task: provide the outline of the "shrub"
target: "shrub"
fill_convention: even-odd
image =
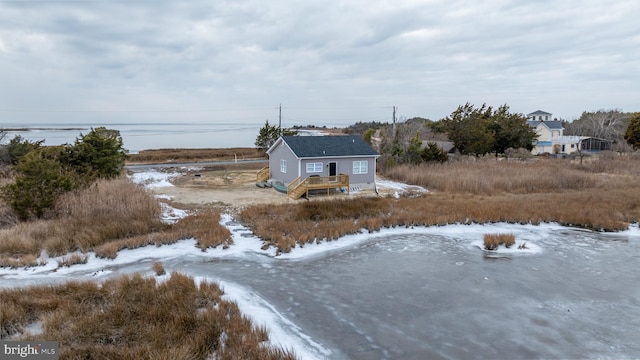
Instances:
[[[11,139],[7,145],[7,150],[6,148],[9,163],[13,165],[18,164],[19,160],[24,156],[30,152],[40,149],[45,140],[34,141],[30,141],[21,137],[20,135],[16,135],[13,139]]]
[[[269,339],[264,328],[254,326],[239,310],[237,305],[222,298],[223,291],[214,283],[202,283],[198,285],[192,278],[174,272],[166,282],[159,283],[153,278],[144,278],[138,274],[107,280],[100,285],[93,282],[71,282],[61,285],[34,287],[0,291],[0,338],[5,339],[10,336],[12,340],[25,341],[47,338],[60,341],[60,359],[208,359],[212,358],[229,359],[295,359],[294,353],[264,344]],[[43,332],[37,335],[30,335],[25,329],[30,322],[42,322]]]
[[[73,265],[80,264],[86,264],[89,257],[85,254],[79,254],[75,253],[77,254],[73,254],[63,257],[61,261],[58,261],[58,266],[60,267],[64,266],[69,267]]]
[[[152,268],[156,275],[160,276],[165,274],[166,273],[162,263],[158,261],[154,261],[152,264]]]
[[[515,243],[515,234],[485,234],[483,238],[484,238],[484,246],[486,250],[496,250],[500,245],[504,245],[508,248]]]
[[[61,194],[70,191],[74,186],[73,176],[64,169],[59,161],[50,157],[40,150],[30,152],[23,157],[17,165],[18,175],[14,183],[6,185],[2,188],[2,197],[14,210],[21,220],[42,217],[48,209],[52,208],[57,198]]]
[[[122,172],[127,156],[127,152],[123,147],[122,139],[118,130],[114,130],[103,127],[93,129],[85,135],[81,134],[74,144],[66,146],[62,162],[74,169],[81,176],[89,179],[90,181],[96,178],[114,178],[119,176]]]

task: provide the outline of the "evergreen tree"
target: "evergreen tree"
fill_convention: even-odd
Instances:
[[[32,151],[40,148],[44,142],[44,140],[32,141],[25,139],[20,135],[16,135],[13,139],[11,139],[7,145],[7,150],[6,148],[9,163],[13,165],[17,164],[21,157]]]
[[[16,139],[13,150],[13,155],[17,162],[15,168],[18,174],[14,183],[6,185],[1,188],[2,197],[16,212],[21,219],[26,219],[43,216],[47,210],[53,207],[58,196],[73,189],[89,185],[97,178],[111,178],[119,176],[122,171],[126,157],[126,151],[122,146],[122,141],[118,131],[100,127],[77,139],[74,145],[70,145],[51,147],[40,147],[41,142],[32,143],[21,139]]]
[[[54,151],[47,151],[40,149],[28,153],[21,158],[16,166],[18,173],[14,183],[2,187],[2,195],[4,199],[16,212],[22,220],[43,216],[47,210],[53,207],[58,196],[63,193],[72,190],[74,186],[73,175],[62,166]]]
[[[449,138],[454,144],[461,154],[466,155],[481,156],[491,152],[494,142],[494,135],[489,126],[491,124],[492,108],[483,104],[481,108],[475,109],[469,102],[463,106],[459,106],[450,116],[443,120],[443,125],[447,132]]]
[[[99,127],[91,130],[88,134],[78,137],[73,145],[67,145],[65,153],[62,162],[66,165],[71,167],[82,177],[91,182],[97,178],[114,178],[120,175],[124,167],[127,156],[127,152],[123,147],[123,143],[119,131],[105,128],[106,127]]]
[[[640,112],[636,112],[638,113],[634,113],[630,116],[628,125],[624,135],[624,138],[627,142],[630,145],[636,150],[640,149]]]
[[[364,141],[368,144],[371,145],[372,145],[372,138],[375,131],[373,128],[370,128],[366,130],[363,136]]]
[[[442,149],[435,143],[429,142],[426,147],[422,151],[421,156],[423,161],[428,162],[438,162],[443,163],[448,161],[448,156],[447,152]]]
[[[531,150],[536,136],[535,131],[526,123],[526,119],[523,115],[509,113],[507,105],[503,105],[494,111],[492,107],[487,107],[485,103],[479,109],[468,103],[463,106],[459,106],[450,116],[442,121],[449,138],[463,155],[481,156],[491,152],[496,154],[496,158],[500,154],[504,154],[508,148],[525,148]]]
[[[527,124],[527,119],[523,114],[509,113],[508,105],[502,105],[492,114],[490,128],[494,135],[494,142],[492,147],[492,151],[497,158],[499,154],[505,154],[506,150],[511,148],[515,149],[524,148],[531,151],[533,147],[533,142],[537,136],[535,130]]]
[[[286,129],[281,129],[275,126],[271,126],[266,119],[265,126],[261,128],[255,142],[255,147],[262,150],[266,150],[270,148],[280,136],[293,136],[298,135],[298,131]]]
[[[422,152],[422,142],[420,139],[420,134],[418,131],[410,141],[404,156],[404,161],[413,164],[419,164],[422,160],[421,154]]]

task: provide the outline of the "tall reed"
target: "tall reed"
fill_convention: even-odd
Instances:
[[[274,246],[281,252],[286,252],[296,246],[311,242],[330,240],[366,229],[371,231],[385,227],[442,225],[456,223],[473,223],[501,222],[524,223],[557,222],[564,225],[603,231],[614,231],[626,229],[632,223],[640,221],[640,182],[638,178],[640,160],[629,159],[616,165],[602,166],[594,162],[582,166],[562,161],[535,161],[528,163],[485,161],[411,167],[401,167],[390,175],[403,182],[426,186],[434,192],[420,197],[382,198],[319,199],[283,205],[258,205],[246,208],[240,212],[239,219],[248,226],[265,242],[265,246]],[[601,173],[597,169],[609,169],[610,173]]]
[[[77,250],[85,252],[94,249],[102,244],[118,239],[141,235],[160,230],[166,227],[160,220],[160,206],[157,200],[141,186],[134,184],[125,178],[112,180],[100,180],[89,188],[62,195],[49,219],[25,222],[0,230],[0,266],[14,258],[29,255],[38,257],[43,249],[53,256],[58,256]]]
[[[163,162],[170,161],[174,162],[191,161],[219,160],[252,159],[265,157],[264,151],[254,148],[224,148],[222,149],[161,149],[143,150],[136,154],[130,154],[128,161],[133,163],[148,162]]]
[[[209,359],[213,357],[224,359],[294,359],[295,355],[290,351],[270,346],[266,343],[268,336],[263,328],[253,325],[239,310],[235,303],[222,299],[222,291],[215,283],[202,283],[198,286],[193,279],[184,275],[173,273],[167,281],[159,284],[152,278],[144,278],[139,274],[108,280],[101,284],[90,282],[72,282],[62,285],[34,287],[0,291],[0,339],[31,341],[46,339],[55,339],[61,342],[59,358],[150,359]],[[42,333],[30,334],[26,329],[28,325],[36,322],[42,323]]]

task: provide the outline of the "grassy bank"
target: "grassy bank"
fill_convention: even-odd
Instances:
[[[395,168],[386,175],[399,181],[426,187],[434,192],[424,196],[407,198],[377,198],[361,199],[329,198],[301,201],[293,205],[262,205],[245,208],[238,217],[269,245],[276,246],[280,252],[287,252],[297,244],[336,239],[342,236],[359,232],[363,228],[373,231],[386,227],[442,225],[456,223],[476,223],[499,222],[524,223],[557,222],[564,225],[603,231],[619,231],[640,220],[640,160],[636,158],[614,158],[600,160],[583,165],[553,160],[522,163],[490,160]]]
[[[129,154],[128,163],[155,163],[178,162],[191,162],[214,161],[230,161],[248,159],[259,159],[266,158],[264,152],[255,148],[226,148],[222,149],[165,149],[143,150],[136,154]]]
[[[88,189],[63,195],[58,201],[54,210],[48,219],[18,223],[0,230],[0,266],[15,267],[40,265],[38,258],[44,249],[50,256],[60,256],[75,251],[86,252],[95,250],[98,257],[114,258],[119,250],[127,248],[131,249],[153,244],[157,245],[173,243],[181,239],[195,237],[201,249],[230,244],[231,238],[228,229],[219,224],[220,214],[216,211],[201,211],[174,224],[166,224],[161,221],[161,208],[157,200],[141,186],[134,184],[125,177],[116,180],[100,181]]]
[[[295,359],[294,354],[290,351],[265,345],[269,337],[265,328],[254,326],[239,310],[236,304],[222,299],[222,290],[214,283],[196,284],[192,278],[174,272],[167,281],[159,283],[153,278],[144,278],[139,275],[120,277],[100,284],[93,282],[70,282],[64,285],[42,286],[0,291],[0,338],[25,341],[45,339],[54,339],[60,342],[60,359],[210,359],[215,355],[215,359]],[[26,328],[41,328],[41,332],[31,334]]]

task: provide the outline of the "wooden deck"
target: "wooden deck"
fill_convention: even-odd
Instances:
[[[331,190],[346,188],[347,195],[349,192],[349,176],[344,174],[334,176],[317,176],[301,179],[300,177],[291,182],[288,186],[288,196],[294,199],[298,199],[304,195],[307,199],[309,196],[309,192],[313,190],[326,190],[327,196]]]
[[[286,189],[288,196],[294,199],[298,199],[303,196],[309,197],[309,192],[316,190],[326,190],[327,195],[330,194],[331,190],[339,190],[346,189],[348,195],[350,185],[349,180],[349,176],[344,174],[334,176],[314,176],[303,179],[299,177],[288,184]],[[257,172],[257,183],[263,183],[270,179],[270,170],[268,165]]]

